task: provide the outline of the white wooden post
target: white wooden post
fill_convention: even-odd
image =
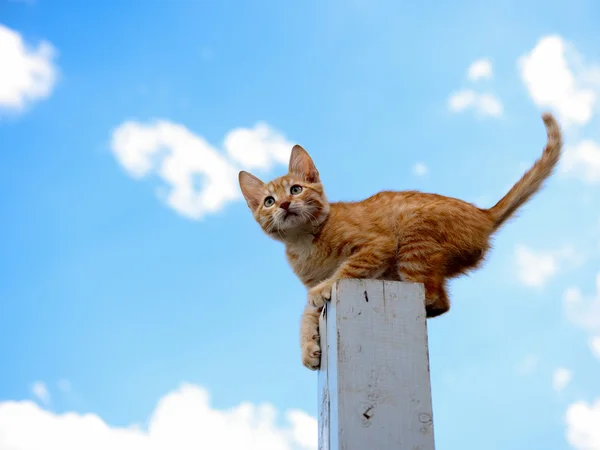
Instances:
[[[424,301],[424,289],[422,284],[371,280],[343,279],[334,286],[331,301],[327,303],[320,320],[320,330],[322,353],[319,375],[319,450],[434,450],[433,422],[426,323]]]

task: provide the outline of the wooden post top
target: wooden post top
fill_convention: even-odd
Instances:
[[[319,372],[319,450],[434,450],[433,419],[430,382],[424,288],[422,284],[371,280],[343,279],[334,286],[331,301],[327,303],[320,320],[320,333],[322,354]]]

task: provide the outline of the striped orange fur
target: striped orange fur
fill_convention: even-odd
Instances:
[[[320,357],[318,330],[319,311],[330,297],[333,283],[341,278],[367,278],[419,282],[425,286],[427,318],[436,317],[448,311],[450,304],[446,288],[447,279],[458,276],[479,267],[489,249],[491,236],[522,205],[541,188],[544,180],[550,176],[560,157],[563,142],[559,126],[551,113],[544,113],[543,118],[547,132],[547,143],[542,155],[502,199],[493,208],[483,209],[459,199],[415,191],[384,191],[358,202],[328,202],[318,171],[307,151],[297,145],[292,148],[288,173],[267,183],[244,171],[238,174],[241,190],[256,220],[267,235],[285,244],[287,259],[293,270],[308,290],[308,301],[301,322],[301,345],[303,364],[312,369],[318,368]]]

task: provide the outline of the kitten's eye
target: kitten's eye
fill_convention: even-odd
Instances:
[[[275,199],[271,196],[270,196],[265,199],[264,204],[265,207],[270,207],[274,205],[275,201]]]
[[[298,185],[295,185],[291,187],[290,191],[292,195],[297,195],[301,193],[302,191],[302,187]]]

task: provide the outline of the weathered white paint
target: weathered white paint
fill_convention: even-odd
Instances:
[[[333,289],[331,301],[327,303],[320,321],[322,355],[319,377],[319,450],[434,450],[434,443],[427,335],[424,302],[424,289],[422,284],[371,280],[346,279],[338,282]]]

